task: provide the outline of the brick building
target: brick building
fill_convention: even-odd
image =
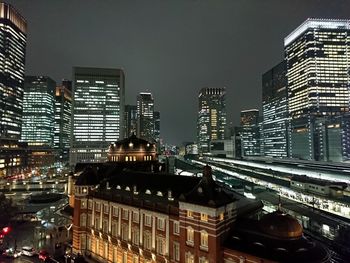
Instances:
[[[112,158],[111,161],[92,166],[86,166],[75,182],[73,229],[73,251],[102,262],[140,263],[147,262],[223,263],[244,262],[275,262],[296,259],[301,262],[307,258],[308,262],[327,262],[329,256],[326,249],[303,236],[301,226],[295,219],[279,210],[258,220],[251,216],[263,207],[260,201],[247,199],[222,185],[214,180],[209,165],[204,168],[202,177],[194,177],[166,174],[155,168],[154,160],[141,159],[142,161],[129,162],[124,158]],[[123,144],[132,146],[134,152],[136,136],[123,141]],[[141,152],[147,144],[138,146]]]

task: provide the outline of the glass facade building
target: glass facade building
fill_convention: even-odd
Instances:
[[[262,76],[262,101],[263,115],[262,144],[264,155],[273,158],[285,158],[289,156],[288,151],[289,150],[288,143],[289,116],[288,107],[288,98],[287,79],[286,75],[287,73],[286,62],[282,61]]]
[[[137,114],[137,106],[135,105],[125,105],[124,117],[125,133],[124,137],[127,138],[131,136],[133,134],[137,135],[137,119],[138,121]]]
[[[151,93],[140,93],[137,97],[137,112],[138,120],[137,131],[137,135],[138,137],[149,141],[154,141],[155,139],[154,128],[154,101],[153,97]]]
[[[198,145],[200,153],[206,153],[210,152],[210,146],[212,140],[221,140],[225,139],[226,119],[226,103],[225,99],[226,89],[224,88],[215,88],[207,87],[202,89],[199,93],[199,107],[198,111],[197,132],[197,137]]]
[[[260,131],[259,114],[259,110],[254,109],[247,110],[241,111],[240,121],[241,127],[238,131],[240,135],[242,156],[261,156],[261,142]]]
[[[110,143],[120,140],[124,135],[124,116],[125,86],[124,88],[125,78],[123,70],[119,69],[96,68],[76,67],[73,70],[73,97],[72,120],[72,128],[70,156],[70,164],[73,165],[79,162],[99,162],[107,159],[107,150]]]
[[[71,121],[72,105],[71,82],[66,80],[61,83],[61,85],[56,87],[55,96],[55,116],[54,139],[54,148],[57,149],[58,161],[63,162],[67,162],[69,159],[70,137]]]
[[[53,147],[54,141],[54,119],[55,95],[56,82],[50,78],[45,76],[26,76],[24,86],[23,111],[23,120],[21,138],[22,142],[27,142],[29,147],[46,147],[50,148]]]
[[[315,144],[318,148],[322,148],[323,141],[318,140],[323,137],[319,135],[318,126],[323,122],[317,119],[329,116],[339,116],[349,111],[349,99],[350,93],[349,89],[350,81],[349,75],[350,59],[350,24],[349,20],[315,19],[308,19],[285,38],[284,42],[287,67],[288,93],[288,105],[289,115],[291,119],[290,136],[291,141],[289,145],[291,157],[314,160],[323,159],[322,149],[315,149]]]
[[[0,176],[11,174],[22,168],[25,164],[25,156],[23,147],[18,142],[20,139],[22,120],[23,94],[25,63],[27,28],[26,21],[15,8],[5,3],[0,3],[0,93]]]

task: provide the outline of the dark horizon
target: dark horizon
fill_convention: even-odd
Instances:
[[[123,68],[126,75],[126,104],[136,104],[136,97],[139,92],[145,91],[152,92],[155,102],[155,110],[160,111],[161,117],[161,136],[166,142],[180,145],[184,141],[192,141],[196,139],[196,127],[198,103],[198,94],[201,88],[209,86],[227,88],[226,105],[228,120],[238,126],[240,110],[254,108],[261,109],[261,75],[283,60],[283,39],[309,17],[343,19],[350,19],[350,1],[338,1],[326,2],[321,0],[305,1],[279,1],[275,0],[263,1],[259,0],[223,1],[139,1],[80,1],[11,0],[6,2],[11,4],[26,18],[28,25],[28,35],[26,65],[26,75],[48,75],[59,84],[62,79],[72,79],[72,66]]]

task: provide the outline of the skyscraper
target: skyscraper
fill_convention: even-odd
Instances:
[[[24,86],[23,111],[23,119],[21,139],[23,142],[27,142],[29,147],[53,147],[54,141],[54,113],[55,101],[54,97],[56,85],[55,81],[46,76],[26,76]]]
[[[137,106],[135,105],[125,105],[124,117],[125,133],[124,137],[127,138],[133,134],[137,135],[137,120],[138,122],[137,113]]]
[[[72,123],[71,148],[70,155],[70,164],[73,165],[79,162],[96,162],[106,160],[108,145],[122,138],[124,134],[124,123],[125,79],[123,70],[119,69],[95,68],[75,67],[73,70],[73,100]]]
[[[25,19],[11,6],[5,3],[0,3],[0,76],[1,74],[0,83],[0,175],[6,175],[22,167],[24,163],[24,152],[18,143],[20,138],[22,119],[23,95],[24,74],[25,64],[27,26]]]
[[[138,119],[137,132],[137,136],[143,139],[151,141],[155,140],[154,135],[154,100],[152,94],[143,92],[144,93],[140,93],[137,97],[137,113]]]
[[[291,118],[290,139],[290,151],[292,157],[307,159],[322,159],[320,149],[315,149],[315,147],[322,147],[322,141],[317,141],[320,136],[314,136],[315,126],[320,121],[316,118],[340,115],[349,111],[349,88],[350,80],[349,76],[350,56],[349,50],[350,46],[350,20],[316,19],[308,19],[284,39],[287,68],[288,92],[288,104],[289,114]]]
[[[239,132],[241,141],[241,150],[243,156],[261,156],[261,142],[260,133],[259,114],[259,110],[253,109],[247,110],[241,111],[241,116],[240,120],[241,128],[236,132]]]
[[[71,121],[72,105],[71,82],[66,80],[63,80],[61,85],[56,87],[55,98],[55,115],[54,138],[54,148],[57,149],[58,160],[62,162],[66,162],[69,158],[70,138]]]
[[[263,137],[262,145],[265,156],[277,158],[283,158],[288,157],[288,122],[288,101],[287,78],[286,76],[287,72],[285,59],[262,76],[262,97],[263,119],[263,130],[262,139]]]
[[[159,142],[160,138],[160,112],[158,111],[154,111],[153,117],[154,119],[154,137],[157,142]]]
[[[197,137],[199,149],[200,153],[208,153],[210,150],[210,144],[212,140],[225,139],[226,115],[226,109],[225,100],[226,88],[213,88],[207,87],[200,90],[199,95],[199,108],[198,112],[197,133]]]

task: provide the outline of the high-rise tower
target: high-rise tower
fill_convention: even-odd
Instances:
[[[142,138],[146,140],[152,141],[155,139],[154,136],[154,100],[152,94],[143,92],[144,93],[140,93],[137,97],[137,114],[138,118],[137,133],[138,137]]]
[[[0,83],[0,174],[6,175],[20,168],[24,165],[24,152],[18,144],[21,134],[23,98],[23,91],[25,64],[27,26],[26,20],[12,6],[5,3],[0,3],[0,76],[1,74]]]
[[[73,70],[73,100],[72,123],[71,148],[70,153],[70,162],[72,166],[78,162],[98,162],[107,159],[107,149],[109,144],[122,138],[124,134],[124,123],[125,79],[123,70],[119,69],[95,68],[75,67]]]
[[[284,39],[287,68],[288,92],[288,102],[289,114],[291,118],[290,149],[292,157],[307,159],[322,159],[323,154],[322,142],[317,140],[321,137],[313,135],[316,129],[320,122],[317,118],[340,115],[349,111],[349,103],[350,93],[349,89],[350,81],[349,75],[350,59],[350,20],[316,19],[308,19]]]
[[[286,66],[286,62],[283,61],[262,75],[262,96],[263,118],[263,132],[262,136],[263,140],[262,144],[264,155],[269,157],[278,158],[284,158],[288,157],[288,122],[288,100],[287,79],[286,75],[287,71]]]
[[[210,151],[210,143],[212,140],[225,139],[226,115],[225,99],[226,89],[224,88],[212,88],[208,87],[206,88],[202,88],[199,94],[199,108],[198,112],[197,133],[197,138],[199,146],[200,153],[206,153]]]

